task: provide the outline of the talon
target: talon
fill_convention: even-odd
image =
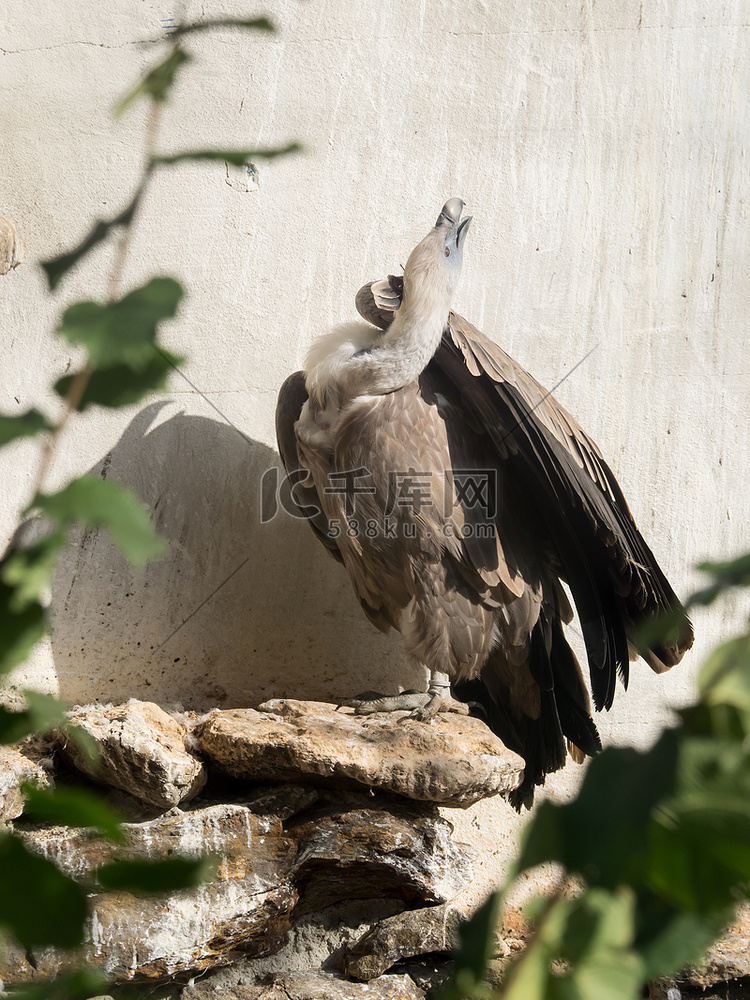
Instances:
[[[394,712],[403,711],[410,712],[421,707],[427,698],[426,693],[412,692],[405,692],[398,695],[381,697],[377,699],[359,701],[355,700],[354,707],[355,714],[366,715],[383,712]]]
[[[370,691],[341,702],[337,708],[347,707],[353,709],[356,715],[369,715],[379,713],[407,712],[400,722],[410,719],[420,722],[430,722],[438,713],[451,711],[465,715],[469,715],[469,706],[454,699],[451,694],[448,674],[432,673],[428,690],[424,692],[409,690],[390,696]]]

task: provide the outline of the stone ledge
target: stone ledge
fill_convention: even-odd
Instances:
[[[450,973],[450,953],[462,915],[451,902],[472,879],[472,851],[454,840],[451,824],[439,815],[438,805],[462,806],[516,787],[523,765],[477,720],[446,713],[426,725],[400,713],[360,717],[323,703],[283,700],[244,710],[216,711],[200,719],[182,712],[174,718],[152,703],[130,702],[123,706],[91,706],[71,712],[71,722],[86,728],[103,755],[95,771],[62,734],[54,745],[0,747],[0,821],[11,822],[22,813],[21,780],[71,780],[70,772],[54,770],[55,755],[94,779],[135,797],[131,816],[144,820],[142,803],[149,803],[148,821],[127,824],[129,857],[216,854],[221,859],[213,881],[199,889],[147,898],[96,891],[94,869],[112,856],[113,847],[85,830],[16,824],[27,844],[87,886],[92,909],[87,942],[76,957],[47,949],[32,958],[10,944],[0,959],[0,976],[9,984],[47,980],[83,959],[118,982],[175,983],[189,975],[246,965],[248,978],[234,1000],[363,1000],[367,997],[414,1000],[435,987]],[[750,907],[745,906],[718,942],[708,950],[704,965],[664,985],[690,991],[749,976]],[[489,984],[499,983],[511,956],[523,946],[528,930],[518,911],[510,909],[500,932],[499,957],[488,969]],[[325,923],[324,914],[350,903],[361,907],[360,925],[342,936]],[[310,959],[312,941],[321,969],[289,968],[297,929],[304,926],[296,961]],[[199,1000],[196,991],[187,989],[181,1000]],[[227,803],[225,797],[237,794],[240,781],[241,802]],[[187,810],[173,805],[196,795]],[[348,983],[343,974],[366,982]]]
[[[158,809],[167,809],[194,798],[206,784],[206,773],[202,762],[186,748],[187,729],[154,703],[132,701],[120,706],[90,706],[69,712],[69,724],[84,731],[98,752],[98,759],[92,760],[82,747],[63,733],[57,734],[60,756],[81,773],[98,782],[120,790]]]
[[[488,797],[515,789],[522,779],[523,760],[503,745],[481,720],[445,712],[427,724],[410,719],[403,713],[359,716],[326,703],[274,700],[254,709],[219,710],[193,732],[207,760],[232,777],[255,781],[308,780],[322,787],[371,788],[419,801],[464,807]]]

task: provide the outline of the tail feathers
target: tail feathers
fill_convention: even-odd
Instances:
[[[593,756],[601,750],[600,738],[590,714],[589,698],[578,663],[564,636],[559,621],[554,621],[550,626],[541,619],[535,628],[530,646],[530,665],[539,685],[540,698],[538,715],[534,718],[512,703],[510,688],[501,681],[502,671],[494,661],[500,654],[492,652],[479,678],[457,683],[453,687],[455,697],[478,706],[477,714],[484,718],[492,731],[512,750],[524,758],[525,766],[523,779],[519,787],[509,794],[509,802],[518,810],[532,806],[535,787],[544,784],[546,775],[564,767],[568,750],[573,758],[580,763],[585,755]]]
[[[674,597],[668,611],[634,618],[629,621],[627,627],[631,657],[640,655],[654,672],[662,674],[680,662],[685,652],[692,647],[694,638],[692,623],[678,599]],[[643,642],[643,631],[648,632],[662,633],[661,637]]]
[[[523,757],[525,765],[522,783],[508,795],[509,802],[519,812],[522,806],[530,808],[533,803],[535,785],[543,784],[546,774],[558,770],[564,765],[566,757],[565,742],[560,727],[553,696],[548,692],[542,693],[542,704],[539,718],[535,719],[513,710],[504,698],[492,694],[482,678],[456,683],[453,688],[454,697],[472,704],[472,714],[482,718],[507,747]]]
[[[587,563],[570,574],[569,584],[573,593],[586,647],[592,693],[596,710],[609,710],[613,702],[618,674],[626,687],[628,682],[629,658],[627,638],[620,605],[611,588],[603,585],[605,574],[592,572]]]
[[[559,620],[553,620],[551,627],[551,644],[550,659],[553,673],[557,704],[561,727],[565,736],[583,755],[593,756],[602,749],[601,741],[595,724],[592,719],[590,701],[580,666],[576,657],[566,639]]]

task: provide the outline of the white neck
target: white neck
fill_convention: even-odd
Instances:
[[[356,397],[362,395],[381,395],[401,388],[418,378],[438,348],[449,313],[449,303],[445,296],[422,296],[406,299],[395,314],[393,322],[384,335],[365,324],[348,324],[319,339],[311,348],[306,365],[308,391],[317,406],[328,407],[333,401],[340,408]]]
[[[356,365],[355,383],[362,385],[358,392],[365,394],[384,394],[401,388],[415,380],[428,364],[438,348],[448,317],[448,307],[432,302],[427,309],[424,303],[405,301],[396,313],[393,321],[379,345],[367,354],[352,359],[351,364]]]

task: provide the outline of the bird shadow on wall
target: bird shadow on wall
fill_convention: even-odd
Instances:
[[[288,514],[278,502],[277,485],[284,478],[278,453],[223,422],[173,411],[173,404],[161,402],[148,406],[135,417],[115,447],[88,472],[129,486],[149,509],[158,532],[170,543],[169,554],[138,571],[128,565],[103,531],[78,531],[63,555],[53,580],[52,651],[60,696],[74,703],[119,702],[132,697],[200,709],[256,705],[273,696],[334,701],[370,688],[391,689],[420,683],[420,676],[405,669],[395,636],[378,634],[362,615],[344,570],[331,559],[303,521]]]

